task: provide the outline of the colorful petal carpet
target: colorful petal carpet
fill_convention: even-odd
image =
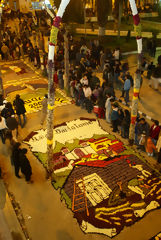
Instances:
[[[119,140],[105,131],[100,125],[98,121],[94,119],[84,119],[79,119],[64,123],[54,128],[54,136],[55,140],[53,146],[54,151],[52,165],[53,174],[52,177],[52,183],[55,189],[60,190],[61,200],[65,200],[67,206],[73,213],[74,218],[76,218],[81,230],[85,233],[93,233],[102,234],[113,237],[121,232],[126,226],[130,226],[142,218],[148,212],[155,209],[160,208],[161,202],[161,178],[160,174],[150,167],[145,160],[140,155],[130,148],[126,146]],[[41,129],[35,132],[31,132],[24,142],[29,145],[33,153],[46,168],[47,165],[47,157],[46,152],[47,148],[46,141],[46,130]]]
[[[6,99],[11,102],[13,102],[14,99],[17,94],[19,94],[24,101],[25,103],[26,112],[29,113],[37,112],[37,111],[41,110],[42,106],[41,102],[42,102],[43,99],[45,94],[47,94],[47,87],[45,84],[41,83],[34,83],[34,89],[28,89],[29,87],[33,87],[33,85],[31,85],[28,81],[27,86],[18,86],[20,85],[14,86],[10,86],[4,91],[8,90],[7,98]],[[65,93],[59,89],[56,89],[55,96],[55,107],[71,104],[72,102],[72,100],[68,97],[67,97]]]
[[[150,239],[151,240],[161,240],[161,232],[159,233],[155,236]]]

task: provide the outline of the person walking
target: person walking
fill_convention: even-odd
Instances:
[[[28,149],[24,148],[20,150],[19,157],[21,171],[25,176],[26,181],[29,183],[31,182],[31,179],[32,171],[30,163],[27,157],[26,156],[27,150]]]
[[[42,104],[41,119],[41,125],[43,125],[47,115],[47,109],[48,99],[48,95],[46,94],[45,93],[44,98],[41,103]]]
[[[22,129],[25,125],[26,123],[26,114],[25,116],[26,111],[25,106],[23,105],[25,105],[24,101],[20,98],[20,95],[16,95],[16,97],[14,101],[13,100],[13,105],[15,108],[17,116],[18,114],[18,119],[19,123],[21,126]],[[23,122],[22,124],[21,114],[23,117]]]

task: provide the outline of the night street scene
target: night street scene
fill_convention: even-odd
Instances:
[[[156,240],[161,240],[161,0],[0,0],[0,240]]]

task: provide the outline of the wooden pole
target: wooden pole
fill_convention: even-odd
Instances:
[[[69,89],[69,48],[68,33],[66,29],[65,28],[64,39],[64,58],[65,72],[64,87],[68,95]]]
[[[55,95],[55,91],[53,78],[54,72],[54,62],[55,46],[57,42],[57,37],[60,26],[61,20],[66,8],[70,1],[71,0],[62,0],[59,7],[56,17],[54,19],[52,27],[50,34],[49,53],[48,54],[48,102],[47,121],[47,169],[50,174],[52,172],[53,148],[53,140],[54,134],[53,136],[54,118],[54,111]]]
[[[140,18],[137,9],[136,5],[135,0],[129,0],[134,22],[134,26],[136,35],[136,38],[138,50],[138,68],[135,74],[134,79],[134,89],[132,102],[131,117],[131,121],[129,133],[129,141],[130,145],[133,145],[135,136],[135,127],[138,110],[138,106],[140,87],[141,77],[141,73],[140,69],[141,67],[142,49],[142,40],[141,27]]]

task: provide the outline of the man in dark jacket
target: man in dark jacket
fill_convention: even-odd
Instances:
[[[111,120],[112,124],[113,132],[117,132],[118,130],[118,121],[119,117],[118,110],[118,105],[119,104],[115,103],[112,105]]]
[[[19,158],[21,171],[25,176],[26,181],[29,182],[30,182],[32,173],[32,171],[30,163],[27,157],[26,156],[27,150],[28,149],[25,148],[21,149],[21,150],[19,154]]]
[[[145,121],[145,118],[141,118],[139,123],[138,126],[138,135],[141,136],[144,132],[146,136],[149,136],[150,128],[149,124]]]
[[[20,147],[21,143],[17,142],[15,142],[12,149],[11,160],[11,164],[14,165],[15,171],[15,176],[19,178],[20,178],[19,174],[20,164],[19,155],[20,151],[21,151],[19,147]]]
[[[18,116],[19,124],[21,125],[22,129],[26,123],[26,117],[25,113],[26,111],[24,104],[25,104],[24,102],[20,97],[20,95],[16,95],[16,97],[14,101],[13,102],[14,108],[15,106],[16,113]],[[23,122],[22,124],[21,115],[23,115]]]

